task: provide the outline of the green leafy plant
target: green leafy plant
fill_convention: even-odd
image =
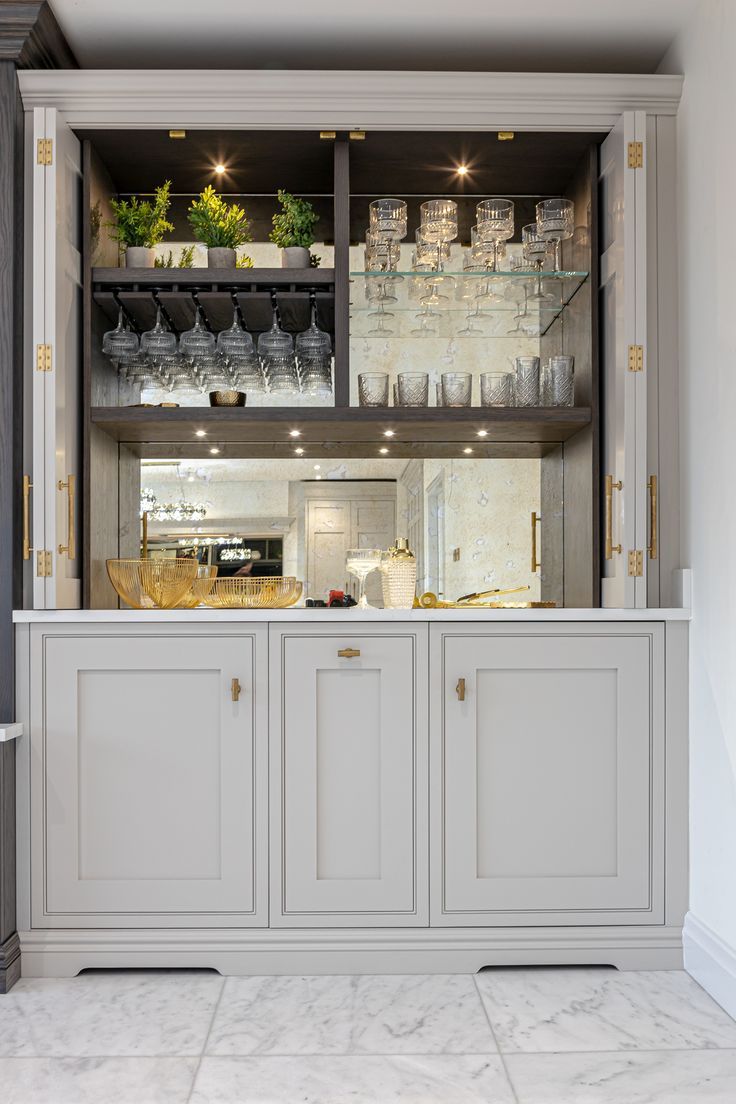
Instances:
[[[124,200],[111,199],[110,203],[115,215],[115,220],[107,224],[111,231],[111,237],[124,247],[141,247],[152,248],[161,242],[166,232],[173,231],[174,227],[166,218],[170,203],[170,190],[171,182],[167,180],[164,184],[155,189],[153,201],[140,199],[136,196]]]
[[[314,211],[312,205],[306,200],[296,197],[280,188],[276,194],[283,210],[272,217],[273,229],[269,236],[271,241],[280,248],[297,247],[309,248],[314,243],[314,227],[318,220],[318,216]]]
[[[195,246],[183,247],[180,252],[176,267],[181,268],[191,268],[193,265]],[[170,249],[167,253],[155,258],[154,263],[154,267],[159,268],[170,269],[174,267],[173,253]]]
[[[254,260],[248,255],[244,254],[236,259],[236,268],[241,269],[249,269],[254,267]]]
[[[236,204],[227,203],[215,190],[212,186],[208,185],[200,195],[189,207],[188,219],[198,239],[209,248],[230,248],[235,249],[240,245],[251,240],[250,223],[243,208]]]

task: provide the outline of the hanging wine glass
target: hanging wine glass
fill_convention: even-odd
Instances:
[[[164,356],[175,356],[177,352],[177,339],[175,334],[162,323],[162,310],[161,305],[157,304],[156,320],[153,328],[143,333],[140,339],[140,351],[151,359],[155,361]]]
[[[114,329],[104,333],[102,341],[102,352],[113,360],[118,361],[122,358],[134,357],[139,351],[139,340],[137,335],[131,331],[126,322],[123,308],[120,306],[117,325]]]

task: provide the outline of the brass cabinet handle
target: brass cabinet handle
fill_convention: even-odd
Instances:
[[[337,653],[338,657],[349,658],[359,657],[361,653],[359,649],[347,648],[343,649],[339,649]]]
[[[233,678],[231,682],[231,697],[233,702],[238,702],[240,698],[241,690],[241,685],[238,678]]]
[[[34,488],[29,476],[24,474],[23,477],[23,501],[22,530],[22,555],[24,560],[30,560],[33,549],[30,542],[30,492]]]
[[[542,520],[540,515],[533,511],[531,515],[531,572],[535,573],[540,570],[542,565],[537,556],[537,526]]]
[[[647,485],[650,497],[650,540],[648,546],[649,559],[657,559],[658,553],[658,480],[656,475],[652,474],[649,479]]]
[[[606,560],[611,560],[614,553],[620,554],[622,550],[621,544],[613,545],[613,490],[621,491],[623,485],[621,481],[614,481],[612,475],[606,475],[604,484],[605,490],[605,519],[604,554]]]
[[[456,691],[457,697],[459,701],[464,701],[466,692],[466,679],[462,677],[458,679],[456,687]]]
[[[59,555],[66,554],[71,561],[76,558],[75,536],[75,490],[76,478],[73,474],[69,474],[66,481],[57,480],[57,488],[60,492],[66,488],[67,492],[68,505],[67,522],[68,528],[66,545],[58,544],[58,550]]]

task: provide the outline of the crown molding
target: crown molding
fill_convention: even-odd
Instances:
[[[625,110],[636,110],[665,115],[677,114],[683,77],[667,75],[630,75],[264,70],[80,70],[57,72],[23,72],[18,76],[25,109],[44,105],[62,111],[70,125],[80,127],[244,128],[339,129],[476,129],[610,129]]]
[[[0,0],[0,60],[14,62],[19,68],[38,69],[60,69],[77,68],[77,61],[48,3],[43,0],[34,0],[30,2],[16,2],[12,0]]]

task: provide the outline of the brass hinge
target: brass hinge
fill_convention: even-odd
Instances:
[[[326,140],[336,140],[336,131],[320,131],[319,139]]]
[[[49,138],[39,138],[37,141],[37,164],[44,166],[50,166],[53,162],[53,140]]]
[[[643,551],[637,550],[630,550],[628,553],[628,575],[634,577],[643,577]]]
[[[643,167],[644,159],[644,151],[643,142],[639,141],[633,141],[628,143],[628,150],[627,163],[629,168],[636,169]]]
[[[52,369],[52,346],[49,344],[40,344],[36,346],[36,370],[42,372],[50,372]]]
[[[359,130],[353,130],[349,132],[349,140],[356,141],[360,141],[365,140],[366,136],[365,131]]]
[[[36,552],[37,558],[37,577],[52,577],[52,556],[50,551],[40,550]]]
[[[631,372],[642,372],[644,368],[644,350],[642,345],[628,345],[628,370]]]

